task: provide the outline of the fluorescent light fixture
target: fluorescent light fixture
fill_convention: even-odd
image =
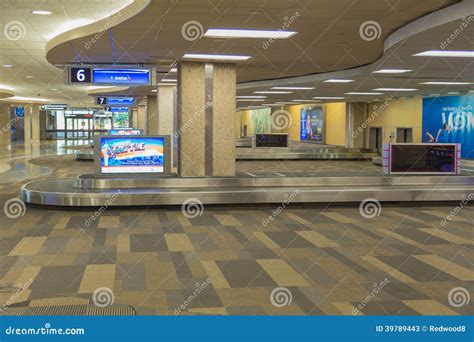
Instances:
[[[272,30],[259,30],[237,29],[208,29],[204,36],[204,37],[215,38],[260,38],[287,39],[298,33],[294,31]]]
[[[424,82],[419,84],[430,85],[469,85],[474,83],[466,82],[451,82],[439,81],[436,81],[432,82]]]
[[[52,13],[51,11],[41,10],[33,10],[31,13],[38,15],[51,15]]]
[[[157,89],[152,89],[151,92],[157,92]]]
[[[236,99],[237,102],[253,102],[260,101],[264,101],[264,99]]]
[[[320,102],[320,100],[311,100],[302,99],[298,100],[292,100],[292,102],[308,102],[313,103]]]
[[[24,76],[28,79],[31,79],[35,77],[31,75],[27,75],[29,76]]]
[[[23,101],[41,102],[47,102],[51,101],[48,99],[38,98],[30,97],[14,96],[9,98],[6,100]]]
[[[289,91],[256,91],[253,93],[258,94],[290,94],[294,92]]]
[[[50,90],[54,91],[57,91],[57,88],[53,88]]]
[[[188,53],[190,54],[186,54],[181,58],[188,59],[209,60],[216,60],[237,61],[242,61],[247,60],[251,58],[251,56],[239,55],[228,55],[206,54],[194,54]]]
[[[165,82],[177,82],[177,80],[175,79],[163,79],[160,81]]]
[[[158,82],[157,85],[160,86],[177,86],[177,84],[172,82]]]
[[[296,103],[290,102],[276,102],[276,104],[283,105],[293,105]]]
[[[376,89],[372,89],[375,91],[381,91],[398,92],[405,92],[416,91],[419,89],[407,88],[378,88]]]
[[[6,85],[0,84],[0,89],[13,91],[14,89],[15,88]]]
[[[351,95],[369,95],[367,96],[374,95],[381,95],[384,93],[376,92],[348,92],[344,94]]]
[[[11,64],[3,64],[2,67],[7,68],[11,68],[14,66]]]
[[[313,87],[301,87],[295,86],[281,87],[277,86],[279,87],[273,87],[270,89],[281,90],[309,90],[316,89]]]
[[[177,72],[177,68],[173,68],[168,72]]]
[[[468,57],[473,58],[474,56],[474,51],[465,51],[445,50],[428,50],[430,51],[426,51],[412,55],[415,56],[436,57]]]
[[[398,74],[411,72],[414,70],[408,69],[382,69],[374,71],[371,73],[389,74]]]
[[[276,104],[262,104],[262,106],[271,106],[282,107],[280,106],[282,105],[278,104],[274,103]]]
[[[327,83],[349,83],[354,82],[354,80],[346,79],[329,79],[322,82]]]
[[[244,95],[246,96],[242,95],[237,95],[236,98],[239,99],[263,99],[268,97],[266,96],[260,96]]]
[[[326,96],[316,96],[318,97],[313,97],[313,99],[322,100],[340,100],[344,99],[344,97],[340,97]]]

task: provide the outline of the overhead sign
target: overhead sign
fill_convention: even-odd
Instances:
[[[90,67],[70,67],[69,70],[69,83],[72,84],[88,84],[92,83],[92,68]]]
[[[23,118],[25,114],[25,108],[22,106],[19,106],[15,107],[15,114],[17,118]]]
[[[462,96],[451,96],[432,98],[423,98],[423,104],[422,127],[423,142],[454,143],[460,143],[462,146],[462,158],[474,158],[474,95],[464,95]]]
[[[150,69],[104,69],[94,68],[93,71],[93,84],[106,85],[147,85],[151,84]]]
[[[136,103],[133,97],[97,97],[96,100],[96,104],[100,105],[117,106],[132,106]]]
[[[122,113],[124,112],[128,113],[129,109],[128,107],[108,107],[110,112],[115,113],[120,113],[118,112]]]
[[[65,110],[67,109],[67,105],[65,104],[46,104],[48,105],[44,105],[43,108],[45,110]]]

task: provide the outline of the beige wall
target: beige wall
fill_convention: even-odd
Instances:
[[[10,106],[5,104],[0,104],[0,146],[2,146],[9,145],[11,140],[10,141],[11,137],[10,116]]]
[[[147,112],[147,134],[150,135],[158,135],[158,115],[157,98],[156,94],[151,96],[147,96],[147,104],[146,108]]]
[[[370,103],[368,107],[368,127],[383,127],[383,143],[389,143],[391,134],[396,138],[396,128],[413,128],[413,143],[422,143],[422,98],[413,98],[411,99],[406,99],[394,100],[383,102],[378,102]]]

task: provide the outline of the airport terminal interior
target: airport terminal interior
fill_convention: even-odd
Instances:
[[[474,2],[470,0],[83,0],[4,0],[0,7],[0,315],[431,315],[472,315],[474,240]]]

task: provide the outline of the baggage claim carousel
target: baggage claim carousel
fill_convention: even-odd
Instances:
[[[213,178],[181,178],[175,175],[165,176],[135,175],[108,175],[84,174],[74,178],[67,178],[33,181],[21,186],[21,199],[27,203],[37,205],[65,207],[88,207],[115,206],[119,207],[181,205],[186,202],[203,204],[304,203],[338,203],[359,202],[369,199],[374,199],[380,202],[407,202],[464,201],[469,194],[474,192],[474,177],[469,175],[449,176],[393,176],[371,175],[356,176],[352,174],[333,176],[305,173],[289,174],[285,175],[280,173],[259,175],[247,173],[235,177]],[[252,149],[247,147],[237,148],[236,160],[311,160],[315,159],[342,160],[366,160],[377,159],[377,154],[370,151],[327,146],[316,147],[301,144],[289,149]],[[81,151],[77,153],[88,153],[88,151]]]

